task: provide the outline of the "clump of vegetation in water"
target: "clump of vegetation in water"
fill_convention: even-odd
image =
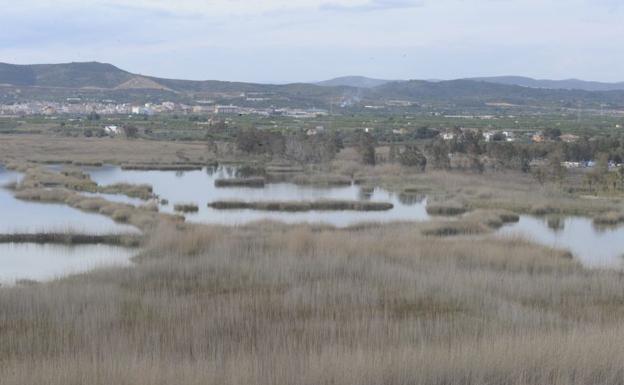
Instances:
[[[614,211],[610,211],[603,214],[594,217],[593,221],[595,225],[600,226],[616,226],[624,223],[624,213]]]
[[[118,194],[122,194],[133,198],[137,198],[145,200],[148,200],[154,197],[153,189],[152,186],[145,184],[135,185],[137,184],[120,183],[111,185],[98,187],[98,191],[102,193]]]
[[[216,201],[208,204],[209,207],[222,210],[243,209],[247,209],[267,211],[288,211],[292,212],[313,211],[384,211],[392,209],[394,207],[392,203],[382,202],[358,201],[314,201],[310,202],[304,201],[262,201],[256,202],[234,201]]]
[[[197,204],[193,203],[176,203],[178,204],[174,204],[174,210],[178,212],[190,213],[199,211],[199,208]]]
[[[463,214],[469,210],[465,206],[460,203],[456,202],[447,202],[445,203],[432,203],[427,205],[426,210],[429,215],[440,216],[455,216]]]
[[[124,170],[152,171],[193,171],[202,170],[205,166],[202,164],[159,164],[148,163],[144,164],[122,164],[121,169]]]
[[[131,247],[139,246],[141,242],[141,236],[131,234],[113,235],[77,234],[68,232],[66,233],[27,233],[5,234],[0,234],[0,243],[26,243],[49,244],[84,245],[85,244],[98,244],[121,245]]]
[[[244,187],[261,188],[265,186],[265,178],[229,178],[227,179],[216,179],[214,183],[216,187]]]

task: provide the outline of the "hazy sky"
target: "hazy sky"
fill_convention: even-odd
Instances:
[[[405,79],[451,78],[515,74],[544,78],[578,78],[607,81],[624,81],[624,0],[148,0],[0,0],[0,61],[15,63],[40,63],[96,60],[111,63],[133,72],[173,78],[231,80],[273,82],[321,80],[344,75],[361,75],[380,78]]]

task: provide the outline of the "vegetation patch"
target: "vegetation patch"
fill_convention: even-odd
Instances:
[[[192,171],[201,170],[206,166],[202,164],[122,164],[121,167],[122,170],[132,170],[155,171]]]
[[[98,244],[121,245],[131,247],[136,247],[140,245],[141,241],[141,236],[128,234],[118,235],[100,235],[84,234],[62,233],[27,233],[25,234],[0,234],[0,243],[18,243],[57,244],[77,245],[90,244]]]
[[[294,212],[317,211],[387,211],[394,207],[392,203],[382,202],[358,201],[333,201],[327,200],[325,201],[260,201],[256,202],[234,201],[216,201],[208,204],[209,207],[222,210],[246,209],[268,211],[285,211]]]
[[[174,210],[178,212],[183,212],[187,213],[198,212],[199,208],[197,204],[193,203],[176,203],[178,204],[174,204]]]
[[[265,169],[267,173],[300,173],[304,171],[303,167],[299,166],[283,165],[268,165]]]
[[[142,199],[147,200],[154,198],[154,195],[152,186],[145,184],[135,185],[137,184],[120,183],[111,185],[98,187],[98,191],[102,193],[117,194],[121,194],[125,195],[129,197]]]
[[[242,187],[261,188],[265,186],[265,178],[229,178],[227,179],[215,179],[215,187]]]
[[[594,217],[593,221],[595,225],[600,226],[616,226],[624,223],[624,213],[620,212],[612,211],[608,212]]]
[[[488,232],[488,228],[479,222],[469,221],[450,221],[446,222],[435,223],[426,225],[421,231],[421,234],[425,236],[446,237],[462,235],[474,235],[486,233]]]
[[[459,203],[455,202],[449,202],[447,203],[432,203],[427,205],[426,210],[429,215],[440,216],[455,216],[463,214],[469,210],[465,206]]]
[[[519,221],[520,217],[518,214],[511,212],[503,210],[478,210],[468,214],[463,220],[477,222],[486,226],[493,229],[497,229],[508,223],[514,223]]]
[[[341,175],[297,175],[290,178],[289,182],[300,185],[307,185],[330,186],[350,186],[352,183],[352,179],[348,177]]]
[[[542,216],[554,214],[558,214],[562,211],[559,208],[551,205],[543,204],[538,204],[540,205],[535,205],[531,207],[530,212],[530,214],[540,216]]]

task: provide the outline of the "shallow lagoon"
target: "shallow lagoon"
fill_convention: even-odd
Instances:
[[[173,171],[150,171],[122,170],[118,167],[107,166],[99,168],[91,168],[87,170],[98,184],[129,183],[144,183],[152,185],[156,194],[170,201],[170,205],[160,207],[162,211],[173,212],[173,204],[180,202],[198,203],[200,211],[195,214],[186,214],[188,221],[234,225],[265,219],[277,220],[290,223],[303,222],[322,222],[342,227],[361,222],[424,221],[432,219],[426,212],[426,199],[410,200],[377,187],[370,196],[363,196],[359,186],[327,187],[301,186],[290,183],[267,184],[264,188],[215,188],[214,179],[235,177],[235,169],[224,167],[194,171],[177,172]],[[496,233],[502,236],[519,235],[543,245],[571,251],[583,265],[592,268],[624,268],[624,227],[601,229],[594,226],[591,218],[573,217],[563,218],[558,229],[549,227],[546,219],[523,215],[518,223],[508,224]],[[390,211],[374,212],[319,211],[306,213],[270,212],[247,210],[215,210],[206,206],[208,202],[219,200],[242,200],[249,201],[290,200],[295,201],[328,199],[357,200],[362,199],[390,202],[396,206]]]
[[[620,269],[624,268],[624,227],[606,228],[599,228],[594,225],[592,219],[581,217],[572,217],[562,218],[558,227],[554,229],[548,226],[548,219],[521,215],[520,222],[507,225],[498,231],[498,235],[509,236],[518,235],[540,244],[556,248],[568,250],[585,266],[592,268],[615,268]]]
[[[199,205],[199,212],[185,214],[188,221],[193,222],[234,225],[269,219],[291,223],[302,222],[317,223],[322,222],[342,227],[361,222],[422,221],[431,220],[426,211],[426,199],[417,197],[403,197],[377,187],[371,194],[363,194],[361,188],[355,185],[335,187],[301,186],[290,183],[271,183],[262,188],[243,188],[237,187],[217,188],[214,184],[215,179],[235,177],[235,168],[229,167],[210,168],[193,171],[160,171],[124,170],[116,166],[84,168],[99,185],[119,183],[150,184],[161,199],[167,199],[169,204],[159,206],[162,212],[173,212],[174,203],[195,203]],[[624,227],[605,229],[595,227],[591,219],[579,217],[562,218],[557,228],[549,227],[547,219],[523,215],[518,223],[508,224],[496,232],[500,236],[521,236],[537,243],[556,248],[569,250],[585,266],[592,268],[624,268]],[[117,224],[102,215],[84,213],[63,205],[52,205],[18,201],[13,198],[9,190],[0,190],[0,203],[3,213],[0,223],[0,232],[28,232],[73,229],[95,233],[137,231],[131,227]],[[218,210],[207,207],[208,202],[220,200],[267,201],[273,200],[294,201],[323,200],[356,200],[365,199],[394,203],[394,208],[388,211],[372,212],[337,211],[287,212],[272,212],[249,210]],[[112,201],[141,205],[141,200],[120,195],[95,194]],[[0,184],[5,184],[19,178],[19,174],[9,172],[0,168]]]
[[[24,280],[45,281],[71,274],[83,272],[99,267],[118,266],[125,266],[131,264],[130,259],[136,251],[127,248],[107,245],[88,245],[72,246],[43,244],[0,244],[0,285],[12,285],[18,280]]]
[[[86,213],[62,204],[42,203],[16,200],[11,191],[4,188],[0,188],[0,233],[27,233],[50,232],[60,232],[71,231],[86,234],[105,234],[134,233],[139,232],[135,227],[116,223],[112,219],[98,214]],[[20,174],[7,170],[0,166],[0,186],[4,186],[20,180]]]
[[[409,199],[376,187],[372,194],[363,195],[360,187],[355,185],[335,187],[302,186],[291,183],[271,183],[262,188],[247,188],[235,187],[217,188],[214,184],[216,179],[235,177],[235,169],[230,167],[206,168],[194,171],[160,171],[126,170],[113,166],[105,166],[96,168],[84,168],[90,174],[92,179],[101,185],[120,183],[149,184],[160,197],[169,201],[169,205],[161,205],[161,211],[173,213],[173,204],[178,203],[196,203],[199,207],[199,212],[184,214],[188,221],[214,224],[237,225],[262,220],[275,220],[291,223],[303,222],[316,223],[320,222],[342,227],[361,222],[418,221],[425,221],[429,219],[426,209],[426,199]],[[362,199],[394,203],[394,208],[388,211],[374,212],[336,211],[286,212],[264,212],[252,210],[219,210],[207,207],[208,203],[220,200],[269,201],[342,200],[360,200]]]

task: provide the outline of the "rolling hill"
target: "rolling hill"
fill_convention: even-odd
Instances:
[[[500,77],[492,77],[472,78],[467,80],[480,81],[499,84],[510,85],[514,85],[532,88],[555,89],[575,90],[594,91],[607,91],[624,90],[624,82],[612,83],[579,80],[577,79],[556,80],[538,79],[516,76],[502,76]]]
[[[439,106],[484,107],[490,103],[555,107],[574,107],[581,105],[587,108],[607,106],[624,110],[624,90],[618,89],[616,84],[573,81],[543,81],[516,77],[464,79],[447,81],[426,81],[422,80],[394,81],[356,77],[339,78],[317,84],[299,83],[279,85],[208,80],[204,81],[169,79],[134,74],[109,64],[94,62],[81,63],[18,65],[0,63],[0,102],[11,103],[28,100],[64,100],[70,97],[79,97],[83,100],[115,100],[120,102],[163,101],[168,100],[189,103],[200,99],[209,99],[217,102],[262,105],[246,98],[265,100],[264,106],[317,107],[326,108],[346,100],[357,102],[347,104],[354,107],[361,106],[365,103],[374,104],[387,100],[405,100]]]

